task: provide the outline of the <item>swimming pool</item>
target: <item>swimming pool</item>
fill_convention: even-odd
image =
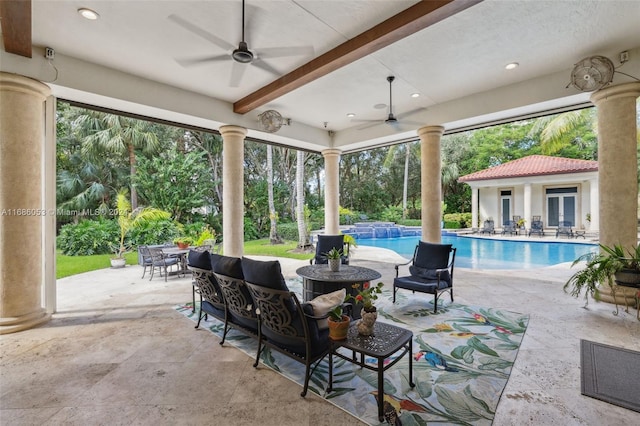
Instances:
[[[442,236],[442,243],[451,244],[457,249],[456,256],[456,267],[476,269],[532,269],[549,266],[566,262],[572,262],[577,258],[585,253],[597,251],[598,246],[594,244],[580,243],[569,243],[542,241],[516,241],[453,236]],[[415,237],[383,238],[360,238],[356,240],[358,245],[386,248],[394,251],[409,260],[412,256],[420,237]]]

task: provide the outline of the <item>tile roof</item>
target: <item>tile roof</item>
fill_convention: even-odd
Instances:
[[[463,176],[458,179],[459,182],[465,182],[482,180],[518,177],[562,174],[597,171],[599,166],[597,161],[573,159],[540,155],[531,155],[496,166]]]

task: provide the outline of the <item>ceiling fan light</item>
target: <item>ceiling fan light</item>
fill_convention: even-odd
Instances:
[[[512,70],[518,67],[519,65],[519,63],[515,62],[513,62],[506,65],[505,64],[505,69],[510,70]]]
[[[90,9],[86,8],[79,8],[77,11],[80,15],[86,19],[91,20],[96,20],[99,18],[99,14],[96,12]]]
[[[236,49],[232,52],[232,56],[235,61],[242,63],[250,63],[253,59],[253,55],[250,51],[246,50]]]

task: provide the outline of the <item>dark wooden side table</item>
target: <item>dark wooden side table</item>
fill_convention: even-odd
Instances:
[[[331,349],[329,355],[329,381],[327,392],[332,392],[333,374],[333,356],[337,356],[364,368],[377,372],[378,380],[378,417],[380,421],[384,421],[384,371],[396,364],[405,354],[409,353],[409,385],[414,388],[412,365],[412,343],[413,333],[409,330],[382,322],[376,322],[374,326],[374,334],[370,336],[359,336],[355,322],[349,327],[347,338],[341,341],[331,341]],[[378,364],[374,366],[365,364],[365,356],[376,358]],[[383,361],[400,350],[401,352],[396,358],[385,366]],[[351,358],[337,351],[341,347],[352,351]],[[357,354],[361,355],[358,360]]]
[[[303,278],[303,300],[307,302],[319,295],[328,293],[345,288],[348,294],[355,296],[358,294],[358,290],[352,287],[355,284],[360,284],[381,278],[381,274],[375,270],[363,267],[347,265],[341,265],[340,270],[336,272],[331,271],[328,264],[318,264],[301,267],[297,269],[296,273]],[[356,319],[360,318],[360,311],[363,305],[355,304],[352,315]]]

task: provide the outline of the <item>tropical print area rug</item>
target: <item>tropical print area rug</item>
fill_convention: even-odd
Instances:
[[[448,294],[443,296],[444,302],[435,315],[430,301],[434,296],[403,291],[397,292],[397,303],[392,305],[392,292],[386,288],[377,300],[378,319],[413,331],[413,369],[415,388],[409,387],[408,370],[408,354],[384,373],[385,409],[386,422],[380,423],[377,416],[377,376],[375,372],[362,368],[334,356],[333,391],[327,394],[325,390],[328,382],[328,356],[318,365],[310,381],[309,389],[370,425],[390,424],[397,425],[423,425],[427,422],[455,425],[491,425],[501,395],[505,387],[528,324],[528,315],[488,308],[447,303]],[[262,362],[302,386],[304,379],[304,365],[267,348],[262,354]],[[228,342],[255,358],[257,341],[233,330],[226,336]],[[203,320],[201,326],[222,337],[223,323],[210,317],[208,322]],[[192,304],[188,303],[175,308],[193,321],[197,321],[197,314],[192,314]],[[301,294],[301,280],[287,280],[290,290]],[[370,362],[375,365],[376,360],[372,358]]]

